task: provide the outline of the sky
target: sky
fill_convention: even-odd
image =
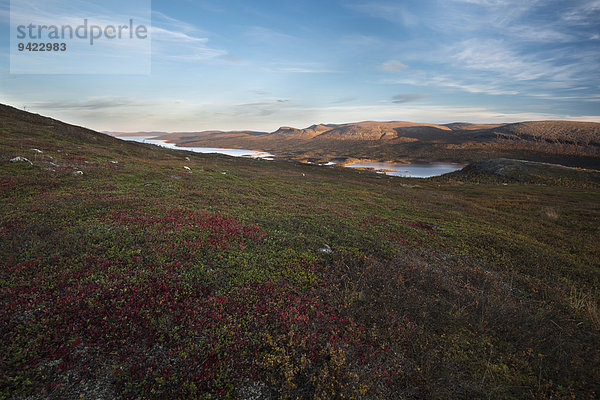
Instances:
[[[10,1],[0,0],[0,102],[101,131],[198,131],[211,129],[275,131],[280,126],[306,127],[316,123],[339,123],[369,120],[399,120],[434,123],[466,122],[491,123],[531,120],[562,119],[600,122],[600,0],[406,0],[402,1],[326,0],[253,0],[151,0],[151,67],[132,74],[109,73],[15,74],[10,71]],[[56,9],[66,17],[75,12],[68,1],[46,0],[58,4]]]

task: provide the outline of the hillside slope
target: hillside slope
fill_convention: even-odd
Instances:
[[[470,164],[461,170],[443,177],[443,179],[465,179],[480,182],[516,182],[530,184],[544,184],[570,186],[600,187],[600,171],[566,167],[561,165],[509,159],[491,159]]]
[[[552,144],[600,147],[600,123],[586,122],[560,121],[532,121],[505,125],[489,130],[500,138],[511,140],[519,140],[550,143]]]
[[[434,132],[438,133],[444,131],[451,131],[448,127],[430,124],[424,124],[401,121],[388,122],[368,121],[365,122],[337,125],[319,135],[319,137],[330,139],[353,140],[388,140],[404,136],[403,133],[429,132]]]
[[[18,399],[145,398],[269,399],[274,398],[332,399],[527,398],[597,398],[600,391],[600,270],[600,230],[600,193],[597,189],[515,184],[481,184],[395,178],[343,169],[176,151],[141,143],[125,142],[88,130],[2,106],[0,117],[0,398]]]

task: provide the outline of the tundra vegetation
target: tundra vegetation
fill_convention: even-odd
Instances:
[[[3,106],[0,117],[0,398],[23,399],[137,398],[264,399],[480,398],[591,399],[600,395],[600,245],[600,192],[596,183],[577,179],[528,183],[515,180],[481,179],[486,171],[424,180],[397,178],[341,168],[183,152],[118,139]],[[9,162],[19,156],[31,162]]]

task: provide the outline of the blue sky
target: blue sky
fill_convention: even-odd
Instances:
[[[325,1],[152,0],[152,61],[150,75],[81,74],[49,75],[10,75],[9,1],[2,0],[2,56],[0,66],[0,102],[99,130],[147,130],[180,131],[247,129],[272,131],[283,125],[303,127],[316,123],[337,123],[364,120],[400,120],[441,123],[460,121],[479,122],[507,122],[525,120],[558,119],[600,121],[600,0],[516,0]],[[69,7],[62,1],[60,11],[69,14]]]

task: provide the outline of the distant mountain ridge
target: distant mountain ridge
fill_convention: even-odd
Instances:
[[[393,139],[405,136],[403,133],[415,128],[420,127],[426,129],[445,131],[450,131],[451,129],[445,126],[433,124],[407,122],[405,121],[390,121],[386,122],[374,121],[366,121],[362,122],[341,124],[321,124],[313,125],[307,128],[301,129],[290,127],[282,127],[271,134],[309,138],[320,137],[325,138],[347,140],[386,140]]]
[[[369,121],[340,124],[317,124],[304,128],[284,126],[272,132],[248,131],[224,131],[214,130],[195,132],[147,132],[159,136],[163,139],[179,141],[180,140],[190,141],[196,139],[218,138],[252,136],[267,139],[279,137],[293,139],[321,139],[367,141],[407,141],[407,139],[444,139],[450,136],[462,135],[465,139],[482,140],[500,140],[585,146],[600,147],[600,122],[548,121],[530,121],[502,124],[475,124],[464,122],[441,124],[418,123],[403,121]],[[130,133],[105,132],[114,136],[140,136],[146,132]]]
[[[336,125],[315,124],[307,128],[301,129],[285,126],[280,128],[271,134],[278,135],[298,136],[309,137],[314,137],[319,135],[330,130],[336,126]]]

